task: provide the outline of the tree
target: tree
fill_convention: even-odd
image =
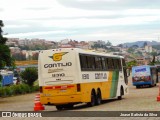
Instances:
[[[123,44],[119,44],[116,46],[123,48]]]
[[[106,44],[106,46],[112,46],[112,43],[108,40]]]
[[[132,66],[137,66],[137,63],[134,59],[133,61],[127,62],[127,68],[130,68],[131,70]]]
[[[26,68],[25,71],[21,72],[20,74],[21,78],[25,81],[23,82],[29,85],[29,86],[33,86],[33,84],[38,78],[38,70],[35,68]]]
[[[132,45],[131,48],[132,48],[136,49],[140,47],[137,45]]]
[[[20,61],[26,60],[26,56],[24,54],[23,55],[21,51],[20,53],[16,53],[12,54],[12,56],[15,60]]]
[[[132,48],[128,48],[128,50],[126,50],[130,53],[133,53],[134,51],[134,49]]]
[[[153,53],[149,53],[151,54],[153,58],[151,62],[150,61],[149,65],[155,65],[156,61],[155,57],[158,55],[157,52],[151,52]]]
[[[11,56],[10,50],[8,46],[6,45],[5,44],[7,40],[7,38],[4,38],[2,34],[3,33],[2,28],[4,25],[2,20],[0,20],[0,69],[2,69],[6,66],[10,66],[8,67],[13,66],[14,66],[14,60]]]

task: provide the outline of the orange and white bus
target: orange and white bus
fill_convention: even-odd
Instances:
[[[60,49],[47,50],[41,51],[39,55],[38,64],[38,71],[40,90],[41,95],[40,96],[40,102],[45,105],[55,105],[58,110],[68,107],[72,107],[78,103],[88,103],[88,105],[93,106],[97,104],[101,104],[102,99],[103,100],[115,98],[121,99],[123,95],[128,94],[128,85],[127,87],[128,81],[125,61],[122,56],[111,55],[104,53],[99,53],[91,51],[79,49],[80,48],[58,48]]]

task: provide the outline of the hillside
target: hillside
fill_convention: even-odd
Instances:
[[[125,47],[130,47],[134,45],[138,45],[139,47],[143,47],[144,43],[147,42],[147,46],[148,45],[156,46],[155,45],[157,46],[158,45],[159,47],[160,43],[160,42],[154,41],[137,41],[135,42],[131,42],[123,43],[122,45]]]

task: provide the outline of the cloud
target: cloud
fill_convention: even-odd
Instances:
[[[151,9],[152,8],[156,8],[158,9],[160,5],[160,1],[158,0],[139,0],[141,1],[137,0],[58,0],[59,3],[67,7],[70,7],[82,9],[95,10],[95,9],[100,10],[111,10],[128,9],[143,8],[147,8]]]
[[[2,7],[1,9],[0,7],[0,11],[3,11]]]
[[[70,19],[64,19],[58,20],[60,19],[56,20],[57,19],[53,20],[38,20],[40,21],[34,20],[29,21],[35,23],[36,23],[44,27],[48,27],[65,28],[89,28],[100,27],[117,26],[133,25],[137,25],[148,24],[151,22],[158,22],[160,20],[160,16],[133,16],[135,17],[130,16],[129,17],[115,18],[109,18],[111,19],[103,18],[105,19],[97,18],[91,18],[93,19],[86,18]]]
[[[75,31],[70,32],[63,30],[59,31],[47,31],[35,32],[21,33],[13,34],[9,34],[5,37],[26,37],[35,36],[46,35],[50,35],[51,33],[51,35],[55,34],[59,34],[72,33],[77,32]]]
[[[5,27],[6,29],[11,28],[26,28],[30,26],[28,25],[5,25]]]
[[[151,39],[156,38],[159,30],[160,12],[160,0],[98,0],[38,0],[16,0],[12,1],[8,0],[1,0],[0,3],[2,12],[0,12],[0,17],[4,23],[3,31],[8,33],[7,37],[12,37],[25,38],[23,37],[32,38],[36,37],[48,39],[52,38],[57,40],[59,39],[68,38],[80,40],[94,40],[98,39],[107,40],[112,40],[115,42],[119,42],[131,40],[144,39]]]

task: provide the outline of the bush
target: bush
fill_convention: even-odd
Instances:
[[[34,92],[39,90],[39,86],[30,86],[26,84],[20,84],[18,85],[14,85],[10,86],[0,87],[0,97],[5,97],[15,95],[24,94]]]
[[[0,97],[5,97],[6,95],[5,88],[1,87],[0,90]]]
[[[35,68],[26,68],[25,71],[21,72],[20,77],[21,75],[21,78],[25,81],[23,82],[29,85],[29,86],[33,86],[33,84],[38,78],[38,70]]]

